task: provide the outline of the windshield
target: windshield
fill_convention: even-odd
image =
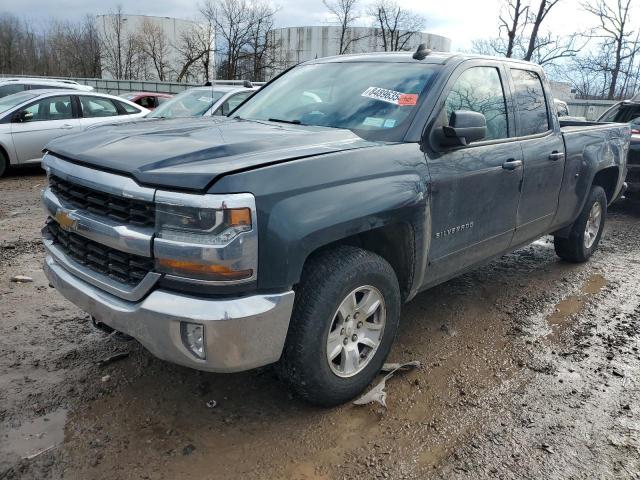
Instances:
[[[361,136],[394,140],[401,140],[401,131],[421,100],[425,87],[434,75],[436,67],[432,65],[401,63],[361,62],[341,63],[335,62],[303,65],[295,68],[259,91],[233,114],[234,118],[280,122],[348,129]]]
[[[31,99],[36,97],[37,95],[29,93],[17,93],[0,98],[0,113],[6,112],[12,108],[21,104]]]
[[[620,103],[603,114],[599,121],[609,122],[630,123],[634,129],[639,128],[640,126],[640,105]]]
[[[194,117],[202,116],[209,110],[213,104],[223,96],[225,92],[218,91],[207,89],[192,89],[181,93],[170,100],[164,103],[147,116],[151,118],[163,118]]]

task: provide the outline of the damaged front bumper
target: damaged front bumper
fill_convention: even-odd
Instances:
[[[229,372],[242,371],[276,362],[281,357],[293,307],[294,291],[227,298],[205,298],[162,290],[153,290],[144,298],[138,301],[130,301],[119,298],[77,277],[49,253],[45,259],[44,270],[51,284],[66,298],[94,317],[97,321],[133,337],[157,357],[178,364],[201,370],[216,372]],[[204,339],[206,355],[204,359],[197,358],[187,347],[181,333],[181,322],[195,323],[204,326]]]

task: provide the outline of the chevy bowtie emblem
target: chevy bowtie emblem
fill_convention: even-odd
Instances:
[[[61,210],[58,210],[55,215],[54,218],[58,224],[63,230],[68,231],[72,231],[76,230],[77,226],[77,220],[71,218],[69,214]]]

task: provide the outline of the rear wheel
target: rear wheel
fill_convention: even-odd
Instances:
[[[578,218],[573,225],[568,238],[554,237],[555,250],[558,256],[565,260],[572,262],[584,262],[588,260],[598,247],[603,232],[607,210],[607,198],[604,189],[599,186],[593,186],[583,210]]]
[[[392,268],[386,260],[373,253],[353,247],[340,247],[322,253],[309,260],[296,294],[296,301],[284,353],[279,366],[280,372],[298,395],[308,402],[323,406],[335,406],[353,398],[365,389],[378,373],[392,345],[398,326],[401,302],[398,281]]]

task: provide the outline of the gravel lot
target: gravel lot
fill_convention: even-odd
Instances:
[[[92,328],[87,316],[51,289],[41,270],[43,253],[38,234],[44,219],[37,197],[46,180],[40,169],[15,172],[0,181],[0,479],[281,479],[568,478],[640,478],[640,206],[625,202],[612,208],[601,248],[589,264],[573,265],[558,260],[547,237],[472,273],[425,292],[405,307],[391,361],[420,360],[423,368],[394,376],[387,384],[388,407],[347,405],[331,410],[312,408],[291,397],[268,368],[241,374],[219,375],[194,371],[158,361],[134,342],[120,342]],[[129,355],[105,366],[100,361],[122,351]],[[18,283],[9,280],[16,275],[30,276],[34,282]]]

